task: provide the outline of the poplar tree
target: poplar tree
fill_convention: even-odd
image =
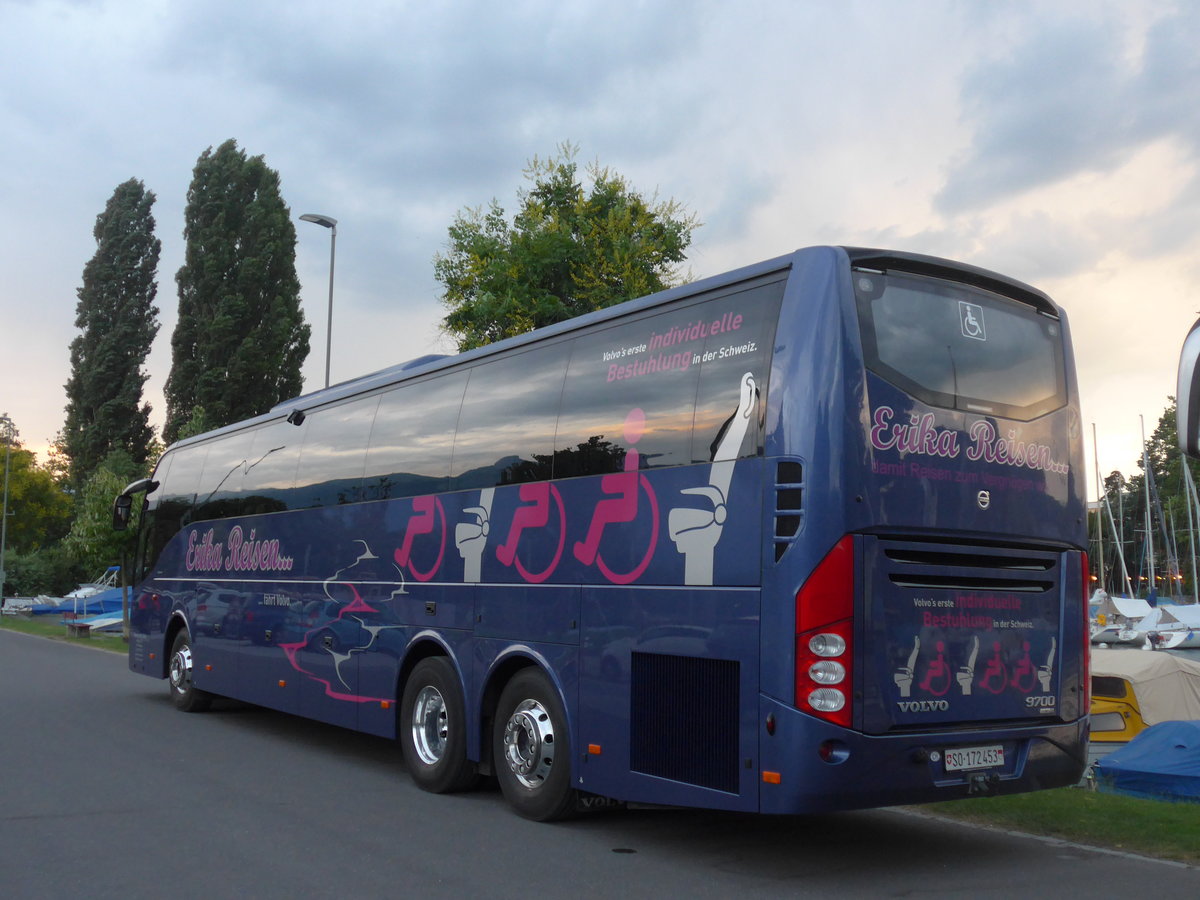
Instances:
[[[149,420],[151,406],[143,401],[143,389],[148,376],[143,367],[159,327],[155,302],[157,288],[156,275],[161,243],[155,235],[155,220],[151,212],[156,197],[140,180],[131,179],[118,186],[92,229],[98,248],[84,268],[78,295],[76,326],[82,331],[70,344],[71,375],[65,386],[67,396],[66,421],[58,443],[67,459],[68,483],[77,491],[105,457],[117,449],[125,452],[135,463],[145,464],[154,435]]]
[[[172,365],[165,389],[167,405],[164,439],[172,442],[199,408],[208,427],[216,428],[266,411],[278,402],[302,392],[301,368],[309,349],[309,326],[305,323],[299,300],[300,285],[295,269],[295,230],[289,209],[281,197],[279,174],[265,164],[263,156],[250,157],[231,139],[199,156],[187,197],[184,233],[186,243],[185,262],[176,275],[179,294],[179,316],[172,338]]]
[[[459,213],[449,229],[448,251],[435,257],[435,275],[444,288],[441,300],[448,311],[443,320],[443,330],[455,339],[462,351],[670,287],[683,280],[679,268],[698,221],[677,202],[646,198],[618,174],[595,163],[586,167],[586,187],[575,164],[576,147],[565,142],[551,159],[532,158],[523,175],[532,186],[518,191],[520,208],[509,225],[503,209],[493,200],[487,210],[471,207]]]

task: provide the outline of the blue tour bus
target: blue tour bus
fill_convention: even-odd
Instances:
[[[817,247],[662,292],[453,357],[426,357],[285,402],[260,417],[179,442],[166,450],[154,474],[118,497],[114,520],[128,521],[132,497],[144,491],[129,666],[168,683],[179,708],[199,711],[220,695],[399,740],[410,776],[428,791],[456,791],[491,773],[518,814],[543,821],[613,800],[787,814],[1034,790],[1076,783],[1086,762],[1088,699],[1084,472],[1074,369],[1065,315],[1044,293],[995,273],[931,257],[869,249]]]

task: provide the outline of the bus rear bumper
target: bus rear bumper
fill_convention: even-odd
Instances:
[[[865,735],[824,722],[764,696],[760,705],[764,724],[773,715],[774,733],[765,728],[760,741],[761,759],[760,810],[765,813],[790,814],[933,802],[977,796],[1010,794],[1077,784],[1087,762],[1087,721],[1005,727],[940,729],[936,732],[883,735]],[[993,760],[1002,751],[1003,763],[956,770],[945,751],[965,748],[985,752]]]

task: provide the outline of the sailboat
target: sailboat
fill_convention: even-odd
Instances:
[[[1151,605],[1145,600],[1135,597],[1107,492],[1101,490],[1097,450],[1095,469],[1097,481],[1097,492],[1103,503],[1098,531],[1101,581],[1101,586],[1095,591],[1089,604],[1091,611],[1091,643],[1108,646],[1116,644],[1142,644],[1146,636],[1138,631],[1136,625],[1151,611]],[[1104,512],[1106,512],[1122,577],[1122,583],[1128,596],[1111,596],[1104,590],[1103,533]],[[1093,423],[1094,449],[1097,445],[1095,427]]]

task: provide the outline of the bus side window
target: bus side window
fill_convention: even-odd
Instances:
[[[304,440],[296,476],[293,508],[311,508],[356,502],[360,501],[367,444],[379,401],[379,394],[316,410],[306,415]]]
[[[551,460],[569,344],[556,344],[480,365],[471,370],[454,443],[451,490],[459,490],[545,480],[551,478]]]
[[[163,498],[174,456],[173,454],[168,454],[159,460],[154,473],[155,478],[159,483],[159,487],[145,496],[146,505],[143,511],[139,531],[134,584],[139,583],[149,575],[165,541],[160,539],[160,532],[163,527],[159,514],[160,503]]]
[[[255,431],[242,482],[243,514],[250,515],[280,511],[291,508],[292,494],[300,452],[305,434],[305,418],[300,426],[281,420],[262,426]]]
[[[195,519],[200,520],[226,518],[239,515],[241,511],[240,495],[242,486],[242,479],[253,436],[252,431],[243,431],[219,439],[210,445],[197,492]]]
[[[723,323],[723,329],[707,337],[704,346],[690,460],[697,463],[755,455],[761,450],[766,391],[775,329],[785,282],[779,281],[721,298],[703,306],[706,321]],[[749,422],[736,422],[737,416],[748,416]]]
[[[168,471],[156,492],[157,504],[153,514],[152,533],[149,538],[146,559],[148,568],[152,569],[157,565],[158,559],[168,543],[177,533],[194,519],[193,506],[208,450],[208,444],[199,444],[172,451]],[[160,473],[164,463],[160,462]]]
[[[368,501],[442,492],[448,490],[451,452],[467,377],[467,373],[456,373],[398,387],[382,396],[371,433],[363,484],[364,499]]]
[[[686,337],[703,312],[695,305],[648,317],[644,317],[576,340],[563,394],[562,413],[556,438],[554,472],[556,478],[619,472],[624,468],[626,454],[636,445],[639,469],[683,464],[689,461],[698,377],[701,344]],[[631,430],[626,425],[632,413],[645,424]]]

